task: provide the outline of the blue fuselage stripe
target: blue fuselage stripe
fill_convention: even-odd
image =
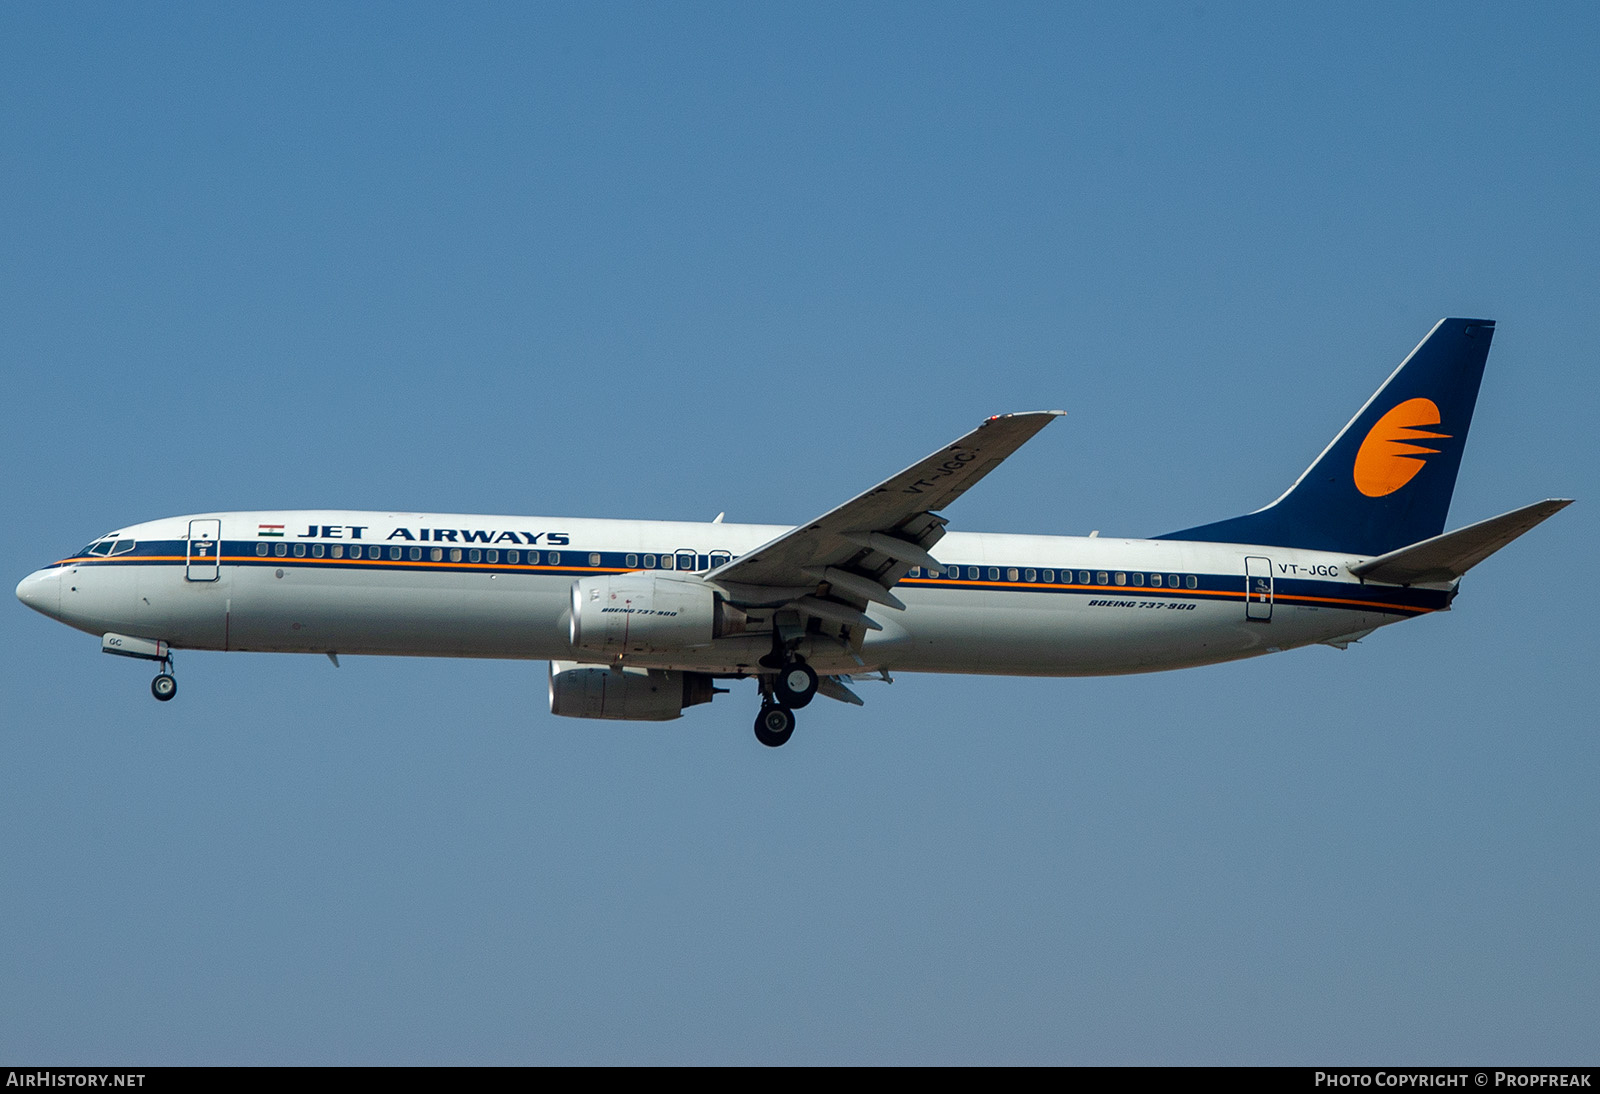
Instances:
[[[309,544],[276,538],[220,542],[220,557],[189,559],[186,541],[140,541],[130,551],[110,557],[79,556],[59,561],[53,566],[186,565],[242,567],[293,567],[319,570],[531,574],[572,578],[637,571],[647,551],[590,551],[566,545],[556,552],[542,549],[460,548],[462,561],[451,561],[451,547],[376,544],[316,544],[326,551],[356,547],[381,557],[348,558],[312,557]],[[1047,569],[1035,563],[1024,568],[986,563],[976,568],[980,574],[1018,572],[1019,579],[917,576],[903,579],[899,587],[1143,599],[1245,599],[1245,576],[1238,574],[1180,574],[1184,587],[1114,584],[1113,571],[1096,567],[1090,575],[1107,574],[1107,583],[1026,581],[1020,578],[1030,570],[1038,574]],[[1358,584],[1327,580],[1276,578],[1272,595],[1275,603],[1409,616],[1444,609],[1450,602],[1449,591]],[[696,569],[710,567],[708,555],[695,555]],[[676,559],[677,551],[654,552],[657,559]],[[949,564],[948,572],[970,572],[974,567]],[[1147,580],[1148,570],[1123,575]],[[267,555],[257,555],[258,544],[271,546]],[[495,562],[482,561],[491,550],[499,556]],[[441,550],[441,560],[428,558],[432,550]],[[507,560],[511,550],[517,550],[518,562]],[[1068,570],[1056,567],[1050,571],[1066,577]],[[470,561],[471,553],[482,551],[479,562]],[[297,547],[307,551],[302,557],[291,553]],[[278,545],[287,548],[283,556],[275,554]],[[1152,576],[1171,581],[1164,572]]]

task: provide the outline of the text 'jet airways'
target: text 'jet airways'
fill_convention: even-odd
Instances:
[[[1146,540],[952,532],[942,511],[1055,418],[1055,411],[1000,415],[848,502],[799,526],[338,511],[230,512],[167,518],[116,530],[23,579],[16,594],[30,608],[101,638],[103,651],[161,663],[151,691],[162,701],[174,697],[173,649],[355,654],[548,659],[551,712],[581,718],[666,720],[712,698],[720,681],[754,677],[762,699],[755,736],[772,747],[790,738],[798,711],[818,696],[860,705],[851,678],[910,671],[1070,677],[1154,671],[1216,663],[1318,643],[1342,647],[1387,624],[1449,608],[1464,572],[1570,503],[1552,498],[1445,534],[1444,525],[1494,328],[1490,321],[1454,318],[1441,320],[1284,495],[1260,511]]]

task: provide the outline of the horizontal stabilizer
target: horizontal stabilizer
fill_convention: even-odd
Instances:
[[[1349,568],[1349,572],[1361,578],[1392,584],[1405,585],[1456,580],[1474,566],[1570,504],[1573,499],[1548,499],[1399,549]]]

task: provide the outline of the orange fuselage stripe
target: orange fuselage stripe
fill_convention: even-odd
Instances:
[[[433,569],[478,570],[512,570],[532,572],[573,571],[592,573],[629,573],[635,570],[560,564],[550,565],[455,562],[424,560],[287,557],[247,555],[193,560],[201,564],[280,563],[294,565],[422,566]],[[1190,596],[1248,600],[1247,591],[1202,590],[963,579],[906,578],[900,583],[905,585],[962,586],[982,588],[1095,592],[1110,596]],[[1303,594],[1275,594],[1275,602],[1297,602],[1385,609],[1423,614],[1439,610],[1434,608],[1337,597],[1322,597]],[[57,565],[79,563],[142,563],[191,561],[185,556],[137,556],[132,554],[107,558],[90,556],[60,560]]]

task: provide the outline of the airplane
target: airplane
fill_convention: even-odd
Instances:
[[[16,595],[27,607],[101,638],[103,652],[159,663],[150,690],[162,702],[174,698],[173,650],[265,651],[341,655],[396,655],[546,660],[553,715],[660,722],[713,698],[727,681],[753,677],[761,699],[754,735],[772,748],[789,741],[799,711],[818,695],[861,706],[857,680],[920,672],[1066,677],[1149,672],[1225,662],[1319,643],[1342,648],[1389,624],[1450,608],[1466,571],[1570,503],[1553,497],[1446,533],[1445,522],[1494,329],[1492,320],[1441,319],[1286,493],[1259,511],[1146,539],[972,533],[948,530],[944,510],[1063,412],[1001,414],[840,506],[797,526],[585,519],[330,510],[199,513],[114,530],[21,580]]]

